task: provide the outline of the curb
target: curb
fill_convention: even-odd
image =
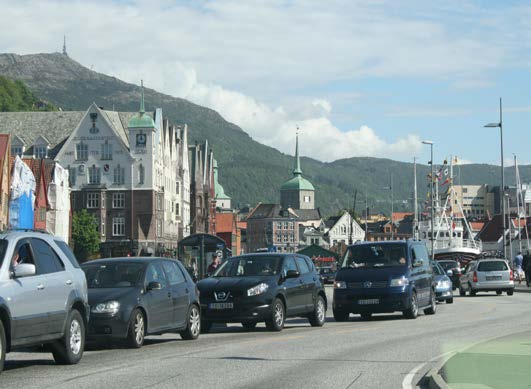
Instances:
[[[430,369],[426,375],[427,382],[430,389],[451,389],[451,388],[442,377],[439,373],[442,369],[448,360],[456,354],[455,352],[450,355],[445,357],[438,363],[434,367]]]
[[[531,293],[531,287],[525,289],[523,288],[517,288],[515,287],[514,291],[520,293]]]

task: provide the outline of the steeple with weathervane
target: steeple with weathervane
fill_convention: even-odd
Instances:
[[[283,209],[291,208],[294,209],[315,209],[315,190],[313,185],[306,179],[302,175],[302,171],[300,162],[298,140],[298,133],[297,131],[296,139],[295,160],[294,162],[293,177],[282,185],[280,191],[280,202]]]

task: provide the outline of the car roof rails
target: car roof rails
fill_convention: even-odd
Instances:
[[[2,232],[28,232],[41,233],[51,235],[51,233],[43,229],[37,229],[19,228],[12,228]]]

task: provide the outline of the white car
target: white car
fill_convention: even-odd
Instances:
[[[514,291],[514,274],[507,262],[503,259],[487,258],[470,262],[467,266],[463,275],[461,276],[459,288],[460,296],[465,296],[468,291],[470,296],[475,296],[477,292],[495,291],[498,295],[505,291],[508,295],[512,295]]]

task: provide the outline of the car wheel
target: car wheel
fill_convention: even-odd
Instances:
[[[186,340],[194,340],[198,338],[201,331],[201,322],[200,313],[199,309],[197,305],[192,304],[188,311],[187,321],[187,325],[184,331],[180,332],[181,337]]]
[[[507,293],[508,296],[512,296],[514,292],[514,290],[508,290]]]
[[[498,295],[501,295],[502,293],[502,291],[498,291],[500,290],[496,291],[497,296]]]
[[[344,311],[340,310],[333,309],[333,316],[336,322],[344,322],[349,320],[349,312]]]
[[[135,309],[132,313],[129,325],[129,328],[126,341],[127,346],[131,348],[141,348],[144,343],[146,327],[145,325],[146,321],[144,315],[140,309]]]
[[[200,330],[202,334],[210,332],[211,329],[214,323],[213,322],[205,321],[201,321],[200,327],[202,328]]]
[[[80,361],[84,351],[85,335],[85,326],[81,314],[75,309],[69,313],[65,331],[63,338],[52,344],[52,354],[57,364],[64,364],[68,365],[72,364],[76,364]]]
[[[5,359],[6,351],[6,339],[5,332],[3,324],[3,323],[0,319],[0,373],[3,371]]]
[[[270,317],[266,322],[266,326],[268,330],[277,332],[282,330],[284,326],[285,320],[285,308],[283,303],[280,299],[276,298],[273,302]]]
[[[462,297],[466,296],[466,292],[462,287],[461,285],[459,288],[459,295]]]
[[[446,303],[449,304],[453,304],[454,300],[453,302],[453,298],[450,298],[446,300]]]
[[[436,312],[436,305],[435,292],[432,290],[431,289],[430,296],[430,305],[428,308],[424,309],[424,314],[427,315],[434,315]]]
[[[309,323],[310,321],[311,326],[318,327],[320,327],[324,325],[326,318],[326,306],[324,300],[321,296],[318,296],[315,304],[314,309],[309,318]]]
[[[244,329],[248,330],[252,330],[253,329],[257,326],[257,322],[253,321],[242,321],[241,323]]]
[[[364,313],[361,313],[360,315],[362,320],[370,320],[372,316],[372,313],[367,313],[368,312]]]
[[[476,290],[473,289],[471,285],[469,285],[469,292],[470,296],[474,297],[475,295],[476,297],[476,292],[477,294]]]
[[[412,292],[410,303],[410,307],[406,310],[403,312],[404,316],[408,319],[416,319],[418,315],[418,303],[417,296],[416,292]]]

